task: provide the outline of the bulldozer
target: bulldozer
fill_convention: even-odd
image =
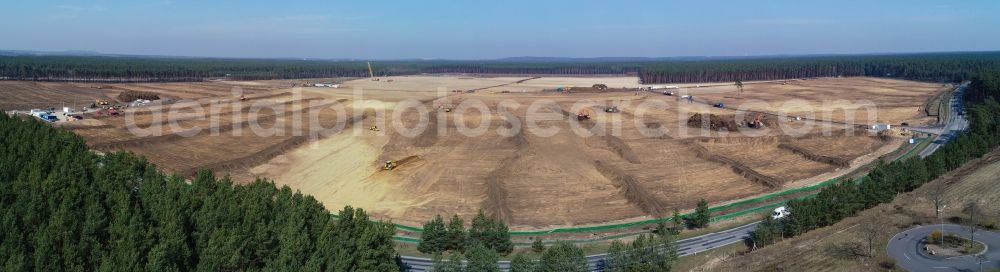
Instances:
[[[387,160],[382,168],[382,170],[392,170],[396,168],[397,166],[396,162],[392,161],[393,160]]]
[[[374,131],[380,131],[380,129],[376,126],[372,125],[374,126],[369,127],[369,130]]]
[[[99,106],[103,107],[104,106],[108,106],[110,105],[110,101],[107,99],[97,99],[95,102],[96,105]]]
[[[608,106],[604,108],[604,111],[608,113],[616,113],[620,112],[620,109],[616,106]]]

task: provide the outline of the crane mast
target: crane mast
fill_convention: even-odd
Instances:
[[[372,67],[370,61],[367,62],[367,63],[371,80],[373,81],[377,81],[378,79],[374,77],[374,75]]]

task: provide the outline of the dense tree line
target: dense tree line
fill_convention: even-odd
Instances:
[[[425,253],[438,254],[446,251],[457,252],[464,252],[467,247],[474,246],[482,246],[504,256],[513,251],[513,245],[508,227],[502,221],[487,217],[481,209],[478,214],[473,218],[470,227],[466,230],[462,219],[456,215],[451,218],[446,227],[443,218],[439,215],[424,224],[421,235],[421,239],[418,245],[418,251]]]
[[[782,220],[772,220],[768,216],[753,234],[751,239],[758,247],[778,241],[778,237],[794,236],[815,229],[831,225],[846,217],[852,216],[865,209],[871,208],[879,204],[890,202],[897,194],[910,191],[925,183],[961,166],[964,162],[982,156],[1000,144],[1000,105],[997,101],[1000,97],[1000,72],[984,72],[973,78],[965,97],[966,101],[969,106],[967,116],[970,128],[926,158],[914,157],[889,163],[881,163],[873,168],[866,179],[859,181],[847,180],[823,189],[814,198],[789,201],[787,205],[791,214]]]
[[[242,80],[336,77],[367,77],[369,73],[366,62],[354,61],[265,60],[261,59],[225,59],[179,58],[117,57],[83,56],[0,56],[0,78],[23,80],[67,81],[96,81],[119,82],[146,81],[155,82],[178,81],[199,81],[209,78],[228,78]],[[379,70],[381,74],[391,70]],[[404,74],[412,71],[399,71]]]
[[[346,207],[338,213],[339,222],[315,199],[264,180],[242,185],[233,184],[228,178],[219,178],[204,170],[188,182],[178,176],[165,175],[144,159],[129,153],[95,154],[89,150],[82,139],[72,133],[47,126],[34,119],[22,119],[0,114],[0,233],[0,265],[4,271],[191,271],[275,270],[280,271],[398,271],[397,255],[393,247],[394,226],[388,223],[372,222],[363,210]]]
[[[690,59],[609,60],[555,61],[529,60],[507,61],[465,61],[443,60],[411,61],[381,61],[374,64],[375,75],[408,75],[426,73],[522,74],[547,74],[588,75],[599,74],[638,75],[642,83],[674,83],[744,81],[836,76],[870,76],[941,82],[955,82],[967,79],[977,72],[1000,68],[1000,52],[979,52],[975,53],[941,53],[843,56],[734,58],[718,60]],[[225,78],[245,80],[335,77],[365,77],[369,75],[367,63],[362,61],[252,59],[170,58],[79,56],[0,56],[0,79],[68,81],[199,81],[208,78]]]
[[[1000,69],[1000,52],[987,52],[985,53],[940,53],[918,54],[851,56],[801,57],[707,61],[694,61],[663,63],[652,63],[641,66],[640,78],[646,83],[677,83],[773,80],[797,78],[841,76],[861,76],[884,77],[937,82],[956,82],[969,79],[976,73],[993,69]]]

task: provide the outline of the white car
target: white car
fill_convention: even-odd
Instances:
[[[778,219],[783,218],[790,214],[790,212],[787,208],[786,206],[780,206],[782,207],[775,208],[772,213],[771,217],[773,218],[771,219]]]

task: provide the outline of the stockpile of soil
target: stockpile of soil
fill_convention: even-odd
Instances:
[[[725,130],[728,131],[737,131],[738,127],[732,115],[726,115],[722,116],[713,114],[706,114],[696,113],[688,119],[687,124],[689,127],[698,128],[706,128],[715,131]]]
[[[125,90],[118,94],[119,95],[115,98],[119,101],[125,102],[129,102],[134,101],[139,99],[150,100],[159,100],[160,98],[157,93],[142,91],[129,90]]]
[[[778,120],[777,116],[769,114],[764,114],[762,120],[761,120],[764,126],[770,128],[777,128],[778,124]],[[744,122],[749,121],[753,121],[754,116],[748,116],[750,115],[746,116],[747,120]]]
[[[735,115],[721,115],[696,113],[688,119],[687,123],[689,127],[698,128],[707,128],[714,131],[719,131],[724,129],[727,131],[735,131],[741,127],[750,127],[752,122],[756,116],[755,114],[748,113],[739,121]],[[760,120],[765,128],[777,128],[779,124],[777,116],[768,114],[764,114]]]

